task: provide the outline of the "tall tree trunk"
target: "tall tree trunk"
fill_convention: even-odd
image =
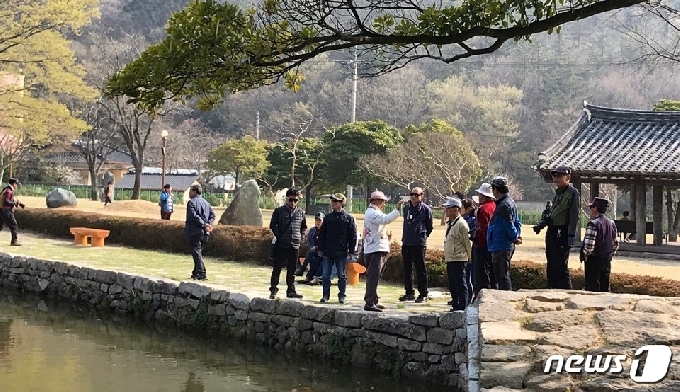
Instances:
[[[309,211],[310,204],[311,190],[313,186],[310,184],[305,187],[305,212],[306,214],[308,210]]]
[[[666,204],[667,210],[668,230],[669,236],[668,241],[673,242],[677,242],[677,232],[674,226],[676,219],[677,210],[674,211],[674,206],[673,193],[670,187],[666,186]]]
[[[143,162],[144,161],[140,160],[134,163],[135,171],[135,179],[133,187],[132,192],[131,200],[139,200],[141,195],[141,179],[143,167]]]
[[[96,201],[98,200],[98,188],[97,177],[95,171],[94,165],[93,165],[88,168],[91,180],[91,200]]]

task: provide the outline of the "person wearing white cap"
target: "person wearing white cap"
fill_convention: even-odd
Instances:
[[[448,198],[446,202],[443,206],[448,220],[446,232],[444,240],[444,258],[446,262],[449,287],[452,299],[452,311],[464,310],[468,303],[468,287],[466,279],[466,264],[471,261],[471,255],[472,247],[469,238],[469,227],[465,219],[461,217],[462,201],[457,198]]]
[[[365,303],[364,310],[368,311],[381,312],[384,307],[378,302],[377,288],[380,279],[382,275],[386,259],[390,249],[390,234],[385,233],[386,225],[396,220],[400,215],[400,210],[403,204],[403,200],[399,201],[395,210],[386,215],[383,210],[388,199],[383,192],[377,190],[370,194],[370,204],[365,212],[363,238],[364,258],[366,266],[366,290],[364,299]]]
[[[484,183],[477,189],[479,204],[477,211],[476,227],[473,236],[473,240],[475,255],[475,281],[473,285],[475,299],[481,289],[494,289],[497,287],[493,272],[491,252],[488,250],[487,235],[490,220],[494,213],[496,206],[490,183]]]

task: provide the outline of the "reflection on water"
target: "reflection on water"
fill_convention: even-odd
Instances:
[[[88,314],[62,305],[48,304],[36,298],[20,298],[0,291],[0,392],[38,391],[42,392],[137,391],[179,391],[184,392],[239,391],[431,391],[435,389],[363,370],[344,364],[323,363],[321,359],[304,357],[294,353],[285,356],[270,349],[233,341],[210,342],[173,331],[159,331],[152,326],[135,324],[127,320]]]

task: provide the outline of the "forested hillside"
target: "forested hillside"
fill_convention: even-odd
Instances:
[[[460,130],[478,156],[483,172],[489,175],[503,173],[515,179],[526,200],[544,200],[552,190],[530,169],[540,151],[552,143],[580,117],[583,99],[595,105],[650,109],[660,98],[678,99],[678,79],[672,63],[659,64],[644,61],[645,46],[633,39],[625,26],[647,22],[636,7],[564,25],[559,34],[540,34],[532,37],[531,42],[506,43],[497,53],[449,64],[427,61],[414,62],[401,69],[377,78],[362,78],[358,81],[356,112],[356,120],[381,120],[401,130],[412,124],[419,125],[434,119],[442,119]],[[222,104],[208,112],[197,110],[192,102],[156,119],[149,129],[153,132],[163,126],[174,128],[171,166],[181,167],[201,153],[194,140],[203,139],[206,151],[227,140],[249,135],[255,136],[259,117],[259,138],[280,142],[282,125],[289,120],[296,106],[303,105],[311,121],[305,137],[321,137],[326,129],[350,122],[352,108],[352,51],[344,51],[322,56],[304,65],[305,80],[297,94],[279,84],[227,96]],[[101,16],[79,36],[74,36],[77,60],[87,67],[91,75],[102,71],[101,65],[115,59],[129,61],[147,45],[162,39],[163,29],[172,12],[185,6],[187,2],[182,0],[101,0]],[[157,162],[159,157],[158,138],[150,136],[144,161]],[[359,74],[370,69],[370,60],[358,57]],[[671,33],[661,25],[646,32],[662,37]],[[235,2],[246,8],[250,1]]]

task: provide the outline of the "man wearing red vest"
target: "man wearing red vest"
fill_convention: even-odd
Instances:
[[[24,204],[15,199],[14,192],[20,183],[15,178],[10,178],[8,182],[10,184],[3,189],[1,195],[2,203],[0,215],[0,231],[6,224],[11,232],[11,246],[20,246],[17,240],[17,233],[18,225],[13,212],[14,208],[17,206],[25,208]]]

